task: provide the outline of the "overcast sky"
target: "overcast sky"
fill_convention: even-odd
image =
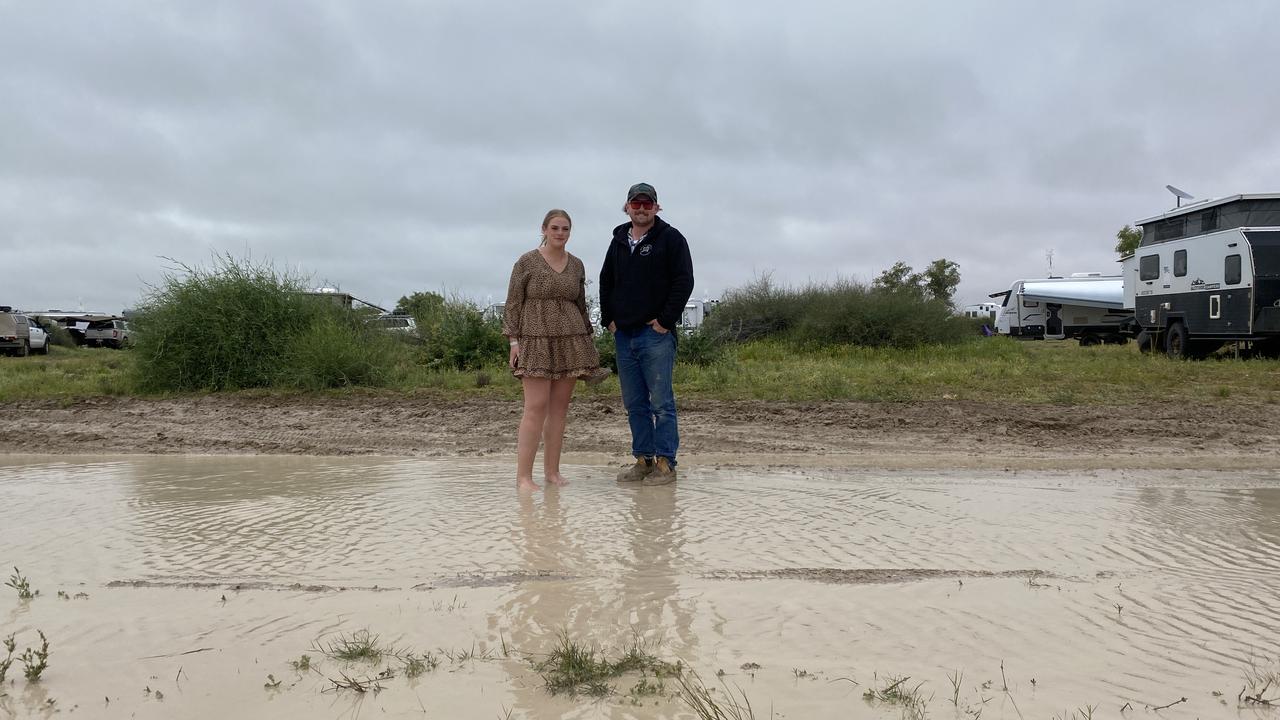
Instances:
[[[543,213],[565,207],[576,221],[569,247],[595,276],[630,183],[655,184],[665,219],[687,235],[695,264],[695,298],[716,297],[764,272],[789,286],[845,278],[868,281],[899,259],[919,269],[940,256],[960,265],[959,303],[978,302],[1018,279],[1054,273],[1119,270],[1112,250],[1119,227],[1173,207],[1168,182],[1200,197],[1280,191],[1280,98],[1273,75],[1280,64],[1280,3],[1156,1],[863,2],[794,0],[773,4],[713,0],[484,2],[59,2],[0,0],[0,303],[31,309],[118,310],[136,305],[172,263],[206,266],[217,251],[266,262],[390,308],[400,296],[420,290],[462,294],[479,302],[502,301],[513,260],[536,243]]]

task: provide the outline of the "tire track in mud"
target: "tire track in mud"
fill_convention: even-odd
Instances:
[[[996,468],[1030,458],[1061,459],[1099,467],[1280,467],[1280,406],[1244,400],[1189,409],[1184,403],[1156,402],[1139,406],[1073,406],[964,401],[907,402],[903,403],[734,401],[691,399],[680,401],[683,456],[739,457],[741,464],[822,464],[822,457],[903,455],[946,467],[957,457]],[[425,394],[362,393],[339,396],[267,396],[236,394],[159,398],[105,397],[76,400],[23,400],[0,405],[7,420],[0,429],[0,453],[31,452],[90,454],[234,454],[383,455],[415,457],[482,456],[512,453],[521,409],[518,401],[486,398],[456,398]],[[627,454],[627,422],[617,397],[585,394],[572,405],[565,452]]]

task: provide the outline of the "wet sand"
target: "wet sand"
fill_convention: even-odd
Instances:
[[[1280,473],[1270,470],[1152,471],[871,470],[690,465],[676,487],[618,487],[608,465],[572,464],[569,487],[520,497],[511,486],[507,459],[126,456],[64,459],[17,455],[0,458],[0,563],[19,566],[41,595],[26,602],[0,587],[0,634],[16,633],[20,652],[43,629],[54,651],[43,681],[28,685],[16,663],[0,698],[0,716],[125,718],[450,717],[691,718],[686,706],[667,692],[631,701],[637,675],[615,680],[618,694],[602,700],[550,696],[527,660],[549,653],[561,635],[616,650],[641,637],[656,654],[744,692],[761,718],[900,718],[902,708],[863,701],[863,692],[890,676],[910,676],[928,699],[929,717],[1066,717],[1094,704],[1097,717],[1117,717],[1128,702],[1134,717],[1241,717],[1237,699],[1249,662],[1279,671],[1275,641],[1280,627]],[[333,690],[329,678],[372,676],[388,665],[347,664],[321,656],[316,647],[364,629],[405,650],[433,653],[441,665],[417,678],[393,677],[376,694]],[[305,653],[316,663],[307,673],[289,667]],[[957,706],[948,675],[962,672]],[[1188,702],[1150,712],[1183,696]]]

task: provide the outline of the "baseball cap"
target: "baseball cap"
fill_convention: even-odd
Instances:
[[[627,195],[627,201],[630,201],[639,195],[648,195],[655,203],[658,200],[656,191],[651,184],[641,182],[633,185],[629,188]]]

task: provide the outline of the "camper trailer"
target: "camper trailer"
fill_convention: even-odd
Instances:
[[[1140,331],[1137,338],[1143,350],[1162,350],[1174,358],[1203,357],[1230,341],[1241,342],[1258,355],[1280,356],[1280,194],[1240,195],[1193,203],[1138,222],[1144,234],[1137,252],[1123,259],[1124,294],[1125,306],[1134,310],[1134,320]]]
[[[995,302],[985,302],[976,304],[966,305],[961,312],[964,317],[972,319],[980,319],[995,324],[1000,304]]]
[[[1008,290],[990,295],[1001,300],[996,319],[996,329],[999,334],[1025,339],[1076,339],[1083,345],[1127,342],[1121,327],[1132,317],[1132,311],[1124,309],[1122,277],[1105,276],[1100,273],[1078,273],[1068,277],[1016,280]]]

